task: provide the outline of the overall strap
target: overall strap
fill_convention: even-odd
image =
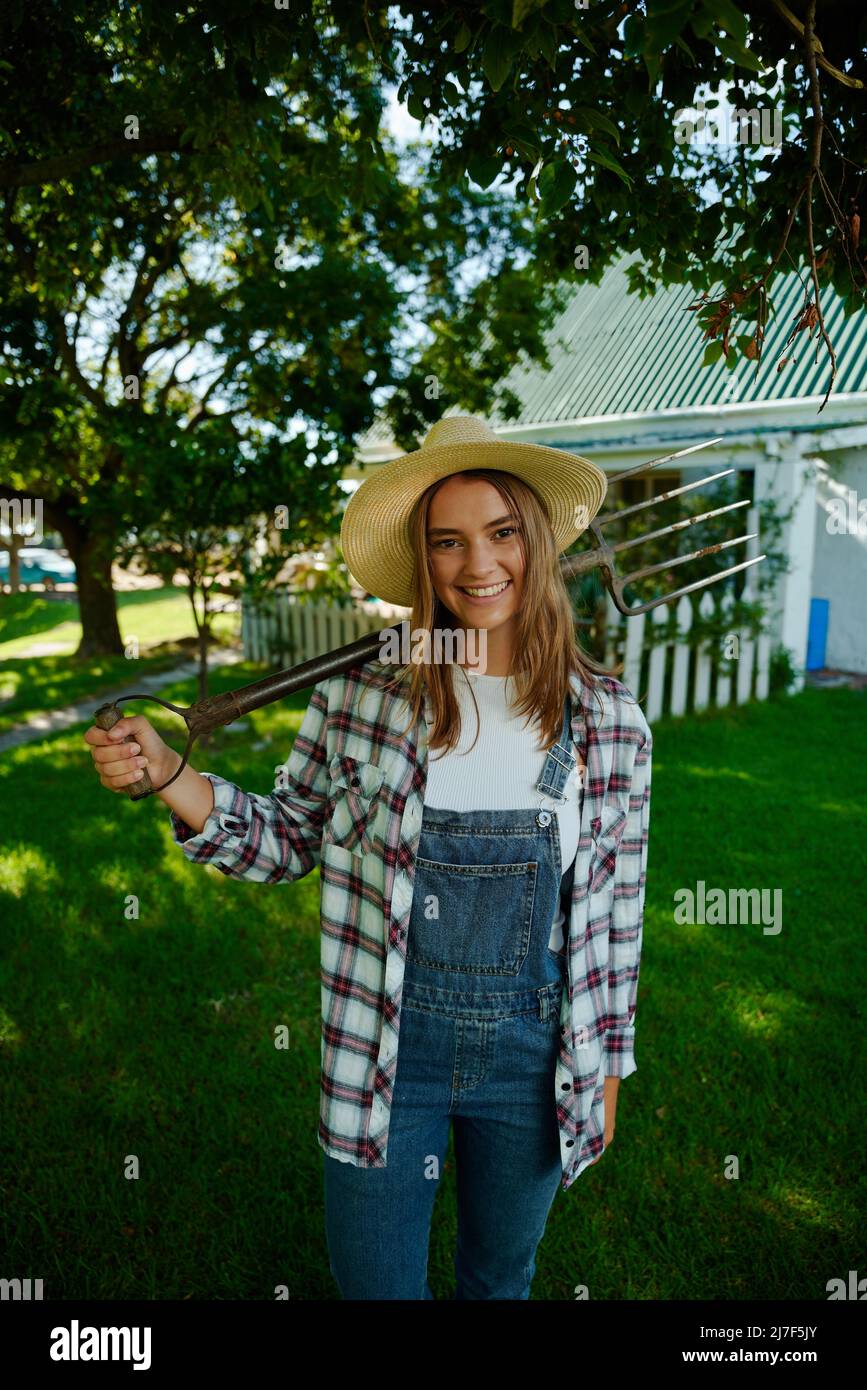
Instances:
[[[578,761],[571,750],[570,714],[571,710],[568,694],[564,703],[563,718],[559,739],[552,745],[547,755],[540,778],[535,787],[542,795],[536,821],[543,828],[550,824],[552,815],[544,803],[552,798],[562,803],[566,800],[565,786]]]
[[[569,776],[577,764],[577,759],[572,751],[571,726],[571,702],[568,693],[564,703],[563,721],[559,740],[550,749],[537,789],[549,796],[555,796],[561,802],[566,800],[564,789]],[[575,866],[574,857],[562,876],[560,890],[561,903],[567,923],[569,919]],[[551,814],[544,806],[544,801],[536,816],[537,823],[543,828],[550,824]],[[579,792],[579,809],[584,801]]]

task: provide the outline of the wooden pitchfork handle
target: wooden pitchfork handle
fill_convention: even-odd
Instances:
[[[189,734],[181,762],[173,776],[157,788],[153,786],[146,768],[141,779],[127,786],[127,796],[136,802],[171,785],[185,768],[194,740],[263,706],[375,658],[391,633],[400,638],[400,628],[410,620],[404,618],[399,624],[373,632],[331,652],[232,691],[205,699],[185,708],[150,695],[129,695],[101,706],[94,714],[95,725],[107,732],[123,717],[118,704],[130,700],[152,700],[184,718]],[[616,570],[616,553],[645,541],[673,532],[750,503],[746,499],[629,540],[609,545],[602,533],[602,526],[611,521],[668,500],[733,472],[732,468],[613,513],[595,517],[586,528],[596,544],[592,550],[560,557],[560,569],[565,580],[599,567],[603,583],[621,614],[628,616],[647,611],[661,603],[671,603],[684,594],[717,582],[764,559],[763,554],[640,605],[626,606],[623,589],[631,581],[751,539],[752,535],[708,546],[701,550],[622,576]],[[609,485],[720,441],[712,438],[609,477]],[[122,742],[135,741],[130,734]]]

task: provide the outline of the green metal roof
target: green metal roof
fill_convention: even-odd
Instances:
[[[823,398],[831,370],[826,350],[802,334],[785,352],[798,358],[777,372],[776,365],[804,302],[802,285],[794,272],[778,278],[772,290],[775,313],[766,326],[764,351],[759,369],[739,354],[738,365],[731,370],[721,361],[705,368],[701,365],[707,343],[687,306],[697,298],[690,286],[667,287],[644,299],[627,292],[626,260],[608,268],[598,286],[579,286],[547,337],[550,345],[561,339],[563,347],[551,347],[551,368],[515,366],[504,381],[523,403],[519,424],[555,422],[602,416],[792,399]],[[867,313],[860,311],[845,319],[840,298],[829,289],[822,294],[823,316],[837,356],[837,376],[832,395],[867,391]]]
[[[504,381],[522,404],[518,418],[508,421],[491,411],[490,423],[526,427],[626,414],[649,415],[665,410],[745,405],[784,400],[822,400],[828,383],[831,365],[825,348],[803,334],[785,351],[790,361],[779,373],[776,368],[787,338],[804,305],[803,286],[794,271],[777,277],[772,286],[774,312],[767,323],[763,356],[759,370],[739,353],[737,366],[730,370],[723,361],[702,367],[706,341],[688,306],[697,296],[689,286],[663,287],[647,299],[628,293],[626,271],[630,258],[623,259],[606,270],[599,285],[577,285],[547,336],[550,366],[515,364]],[[842,395],[865,393],[865,402],[858,402],[855,415],[863,421],[867,407],[867,313],[859,311],[845,319],[840,298],[829,288],[822,291],[823,316],[837,357],[837,376],[829,402]],[[387,441],[390,433],[380,419],[362,438],[360,449]],[[814,428],[822,428],[825,418],[818,415]]]

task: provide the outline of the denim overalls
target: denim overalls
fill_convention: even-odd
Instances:
[[[327,1232],[331,1269],[345,1299],[431,1299],[427,1270],[430,1223],[451,1124],[454,1128],[458,1208],[458,1238],[454,1264],[458,1299],[528,1299],[538,1247],[562,1172],[553,1078],[561,1040],[560,1006],[567,975],[567,951],[552,952],[548,944],[561,892],[568,926],[572,871],[563,876],[556,806],[574,767],[567,698],[559,740],[549,749],[539,782],[536,809],[461,811],[424,807],[418,848],[402,995],[397,1065],[385,1168],[359,1168],[324,1155]]]

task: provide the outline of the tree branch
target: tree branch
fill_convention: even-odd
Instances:
[[[808,20],[807,26],[780,0],[771,0],[771,5],[783,21],[796,32],[802,40],[806,39],[808,27],[810,31],[809,38],[810,50],[815,62],[842,84],[853,89],[863,89],[865,85],[861,80],[853,78],[830,63],[824,56],[824,52],[821,42],[813,32]]]
[[[200,148],[192,149],[190,144],[180,145],[181,129],[159,132],[148,139],[128,140],[124,138],[103,142],[81,149],[23,164],[8,160],[0,161],[0,190],[52,183],[97,165],[122,159],[141,158],[157,153],[199,154],[204,151]],[[222,147],[222,140],[213,140],[204,149],[214,149]]]
[[[243,353],[228,361],[220,373],[208,387],[200,400],[198,410],[190,419],[186,427],[188,430],[193,428],[206,418],[214,418],[206,409],[208,401],[216,388],[230,380],[236,369],[244,359]]]
[[[821,306],[814,240],[812,212],[813,185],[820,172],[820,161],[823,126],[823,118],[813,34],[815,20],[816,0],[809,0],[804,31],[805,62],[809,76],[814,121],[810,145],[810,171],[807,184],[806,223],[811,278],[813,283],[815,309],[820,333],[831,359],[831,376],[819,412],[825,407],[836,377],[836,357],[825,327]]]

